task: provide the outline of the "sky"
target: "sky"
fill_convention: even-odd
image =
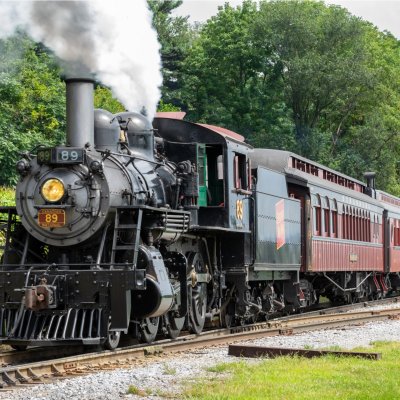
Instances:
[[[400,0],[327,0],[326,4],[336,4],[345,7],[353,14],[373,23],[380,30],[385,30],[389,31],[400,40]],[[242,0],[183,0],[183,4],[176,10],[175,14],[184,16],[189,15],[191,22],[198,21],[202,22],[206,20],[217,13],[219,5],[223,5],[226,2],[233,6],[241,5]]]

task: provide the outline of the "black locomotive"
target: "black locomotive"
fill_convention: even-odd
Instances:
[[[293,312],[317,302],[321,294],[335,301],[350,301],[383,296],[397,288],[399,281],[400,255],[400,199],[375,190],[372,178],[367,185],[291,153],[269,150],[253,150],[238,134],[219,127],[191,123],[166,115],[155,118],[152,125],[143,115],[129,112],[114,115],[104,110],[93,110],[93,82],[89,79],[68,79],[67,84],[67,144],[52,148],[38,147],[16,163],[20,178],[16,191],[16,207],[0,207],[4,237],[0,279],[0,342],[21,348],[32,345],[77,344],[100,344],[109,349],[117,347],[122,332],[149,343],[160,333],[175,339],[183,328],[199,334],[206,324],[228,326],[267,318],[278,311]]]

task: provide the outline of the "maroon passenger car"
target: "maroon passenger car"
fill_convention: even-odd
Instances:
[[[400,256],[400,199],[375,189],[373,174],[368,175],[368,184],[364,183],[290,152],[277,150],[255,149],[252,158],[253,165],[260,165],[285,174],[289,195],[301,201],[302,240],[302,252],[301,271],[305,279],[313,285],[313,289],[333,300],[353,301],[362,298],[377,298],[387,293],[390,289],[399,286]]]

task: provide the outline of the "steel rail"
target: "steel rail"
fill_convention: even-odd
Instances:
[[[400,318],[400,308],[377,311],[367,311],[342,314],[337,314],[318,316],[305,316],[302,320],[298,318],[294,321],[274,321],[237,328],[213,330],[197,335],[187,335],[174,340],[165,340],[157,342],[156,345],[150,346],[136,345],[112,351],[104,351],[59,358],[51,360],[4,367],[0,371],[0,386],[4,388],[14,388],[23,387],[27,384],[50,382],[56,379],[91,373],[99,370],[129,367],[139,362],[149,355],[176,353],[212,345],[228,344],[236,342],[269,336],[286,335],[302,332],[363,323],[370,321]]]
[[[313,311],[301,314],[297,314],[279,318],[266,322],[231,328],[230,333],[251,332],[255,332],[261,330],[270,329],[274,327],[290,332],[290,327],[281,323],[287,321],[299,321],[299,324],[307,325],[306,321],[312,316],[329,315],[333,313],[342,313],[352,309],[363,308],[386,304],[399,302],[400,296],[386,299],[327,308],[321,310]],[[5,367],[9,365],[13,365],[26,362],[45,361],[54,358],[61,358],[69,356],[94,353],[98,352],[97,347],[77,346],[56,346],[44,348],[32,348],[25,351],[10,351],[0,352],[0,366]],[[222,329],[213,331],[216,336],[226,336],[226,330]],[[184,338],[190,338],[191,336],[181,337],[182,340],[187,340]],[[209,335],[210,332],[205,332],[201,335]],[[157,341],[154,345],[165,343]],[[329,324],[325,322],[325,326],[329,327]],[[339,315],[334,318],[340,318]]]
[[[300,314],[291,315],[277,318],[279,320],[288,320],[288,319],[292,320],[296,318],[302,318],[303,315],[309,315],[307,316],[316,315],[323,315],[343,312],[347,312],[350,310],[361,308],[365,308],[383,305],[396,303],[400,303],[400,296],[394,296],[396,297],[391,297],[378,300],[366,301],[357,303],[349,304],[342,305],[333,307],[321,307],[314,311],[307,311],[306,313]]]
[[[13,350],[7,351],[0,351],[0,367],[4,367],[11,364],[17,364],[23,362],[45,361],[54,358],[59,358],[86,353],[98,352],[98,348],[78,345],[80,346],[64,346],[42,347],[38,348],[34,347],[24,351],[17,351]],[[237,332],[254,330],[258,330],[262,328],[270,328],[284,321],[291,321],[298,320],[303,321],[307,318],[312,316],[327,315],[348,312],[353,309],[365,308],[387,304],[396,303],[400,303],[400,296],[384,299],[334,307],[324,308],[320,310],[305,312],[307,313],[297,314],[276,318],[266,322],[231,328],[231,332]]]

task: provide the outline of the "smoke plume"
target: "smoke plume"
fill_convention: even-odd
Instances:
[[[35,41],[45,43],[62,61],[66,74],[92,73],[104,84],[110,87],[115,97],[119,99],[129,111],[139,111],[144,105],[150,118],[154,116],[159,98],[162,79],[160,70],[161,64],[156,32],[152,28],[151,15],[145,0],[132,0],[52,1],[8,1],[0,0],[0,39],[14,34],[16,28],[23,28]]]

